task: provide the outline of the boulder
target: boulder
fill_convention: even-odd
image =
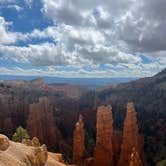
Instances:
[[[7,137],[4,135],[0,134],[0,151],[4,151],[8,149],[9,145],[9,141],[8,137]]]

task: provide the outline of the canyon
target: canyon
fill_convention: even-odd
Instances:
[[[68,163],[74,163],[74,149],[73,145],[75,141],[81,143],[79,148],[84,149],[84,152],[79,150],[80,154],[76,152],[79,156],[83,156],[79,163],[90,165],[95,163],[95,159],[99,160],[103,158],[107,161],[108,156],[102,154],[106,151],[108,152],[112,159],[107,162],[117,165],[121,160],[125,160],[126,165],[132,165],[136,163],[140,163],[144,165],[154,166],[157,162],[165,159],[166,150],[164,142],[165,142],[166,125],[165,121],[166,113],[165,115],[166,83],[166,70],[163,71],[152,77],[144,78],[128,83],[118,84],[96,89],[97,90],[89,90],[82,88],[82,92],[75,96],[79,86],[73,86],[67,85],[74,94],[68,95],[72,92],[67,92],[66,85],[60,85],[60,87],[64,87],[63,92],[58,90],[52,90],[54,89],[58,89],[59,85],[46,85],[41,78],[36,80],[28,81],[19,80],[13,81],[0,81],[0,133],[6,135],[10,140],[18,127],[21,126],[27,130],[31,138],[36,137],[40,140],[41,144],[46,144],[49,151],[63,154],[64,160]],[[98,110],[101,106],[105,110],[110,110],[106,115],[102,112],[99,116]],[[128,109],[133,111],[126,111],[126,103],[132,101],[134,102],[134,110],[132,104],[128,106]],[[77,120],[78,121],[77,126],[79,129],[73,138]],[[124,134],[132,132],[134,133],[133,141],[131,138],[131,134]],[[78,120],[80,113],[82,116],[82,120]],[[100,135],[106,135],[107,137],[101,138]],[[100,128],[104,128],[105,130],[101,132]],[[81,138],[78,133],[83,133]],[[109,143],[105,145],[105,140]],[[105,123],[110,120],[109,124]],[[111,104],[113,106],[107,106]],[[53,89],[49,86],[54,87]],[[101,142],[102,139],[104,143]]]

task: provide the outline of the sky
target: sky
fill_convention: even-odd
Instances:
[[[74,77],[141,77],[152,76],[166,67],[166,0],[94,0],[0,0],[0,74],[5,75],[43,76]]]

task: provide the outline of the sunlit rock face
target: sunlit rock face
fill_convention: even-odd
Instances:
[[[133,147],[138,154],[140,157],[143,154],[142,143],[140,139],[139,130],[138,132],[137,116],[136,118],[137,113],[135,111],[134,105],[133,103],[129,103],[127,104],[127,108],[126,117],[124,122],[123,137],[123,141],[121,147],[120,160],[119,158],[118,166],[129,166],[130,161],[130,157],[132,153],[132,152]]]
[[[51,153],[47,151],[47,147],[43,144],[41,147],[39,144],[38,140],[36,138],[32,140],[27,140],[32,143],[27,145],[24,143],[26,143],[24,139],[23,143],[18,143],[11,141],[4,135],[0,135],[0,166],[64,166],[66,165],[62,159],[62,155],[61,154]],[[37,146],[33,144],[33,143],[35,139],[35,143],[37,143],[38,143]]]
[[[8,137],[4,136],[5,135],[0,134],[0,151],[4,151],[8,149],[9,145],[9,141]]]
[[[53,109],[52,105],[47,97],[43,97],[41,98],[40,98],[38,103],[31,104],[30,107],[30,112],[29,117],[27,123],[27,128],[29,133],[31,137],[37,137],[42,142],[40,143],[44,143],[50,148],[54,147],[58,141],[58,140],[60,136],[59,130],[57,129],[55,121],[53,114]]]
[[[85,147],[84,143],[85,139],[85,135],[84,126],[82,114],[81,116],[80,114],[78,122],[76,123],[74,132],[73,147],[73,162],[74,164],[78,164],[81,165],[83,161],[83,159],[85,152]]]
[[[108,166],[113,165],[113,149],[112,144],[113,130],[112,123],[113,125],[112,112],[112,107],[110,106],[100,106],[97,111],[97,115],[96,132],[97,130],[96,139],[96,146],[94,150],[94,166]]]
[[[129,166],[143,166],[143,164],[139,155],[135,148],[133,148],[132,151],[130,158],[130,162]]]

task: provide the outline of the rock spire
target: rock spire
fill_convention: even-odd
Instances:
[[[127,104],[127,108],[126,117],[124,122],[123,137],[123,141],[121,147],[120,160],[119,158],[118,166],[129,166],[130,158],[131,154],[133,154],[132,151],[133,147],[140,157],[141,152],[141,148],[142,146],[140,141],[140,137],[138,129],[137,119],[136,115],[138,114],[135,111],[134,104],[132,102]]]
[[[73,163],[76,164],[80,164],[78,163],[82,162],[83,156],[84,158],[85,148],[84,142],[85,140],[85,133],[84,129],[83,116],[81,115],[80,114],[78,122],[76,123],[74,133],[73,148]]]
[[[94,166],[109,166],[113,165],[113,150],[112,145],[113,129],[112,125],[113,123],[112,112],[112,108],[109,104],[108,106],[102,106],[98,107],[97,114],[97,119],[96,128],[97,132],[96,141],[96,146],[94,150]]]

